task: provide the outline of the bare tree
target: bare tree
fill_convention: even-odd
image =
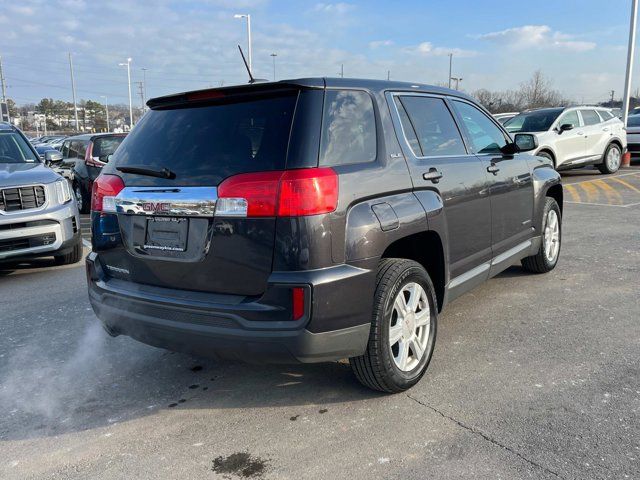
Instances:
[[[474,92],[474,96],[492,113],[496,113],[516,111],[522,111],[526,109],[532,109],[559,106],[570,104],[571,102],[564,98],[559,91],[553,89],[551,81],[544,76],[542,72],[539,70],[534,72],[531,78],[521,84],[519,90],[510,90],[494,92],[484,89]]]

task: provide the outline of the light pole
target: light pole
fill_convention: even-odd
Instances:
[[[273,79],[275,82],[276,78],[276,60],[277,54],[275,53],[273,53],[269,55],[272,57],[273,61]]]
[[[128,57],[126,63],[119,63],[119,66],[127,66],[128,84],[129,109],[130,111],[130,131],[133,127],[133,118],[132,101],[131,82],[130,67],[132,59],[132,58]]]
[[[107,96],[101,96],[101,98],[104,98],[105,109],[106,111],[106,116],[107,132],[110,132],[109,112],[108,105],[108,100]]]
[[[72,89],[72,93],[74,108],[75,129],[77,133],[79,130],[77,107],[76,96],[75,83],[73,67],[72,58],[72,54],[69,52],[68,56],[69,60],[70,72]]]
[[[143,74],[143,114],[146,110],[146,74],[147,68],[142,68]]]
[[[462,82],[463,78],[461,77],[450,77],[450,81],[452,80],[456,82],[455,85],[455,90],[458,90],[459,88],[459,83]]]
[[[638,0],[632,0],[629,37],[626,72],[623,96],[622,120],[624,125],[627,125],[630,95],[635,45],[636,28],[638,4]]]
[[[452,61],[453,53],[450,53],[448,54],[449,58],[449,75],[448,86],[449,90],[451,88],[452,72]]]
[[[247,24],[248,49],[248,62],[249,70],[253,75],[252,64],[252,51],[251,28],[251,18],[250,14],[235,14],[233,18],[240,18],[238,19],[246,18]]]

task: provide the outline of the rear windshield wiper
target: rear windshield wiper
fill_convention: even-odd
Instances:
[[[161,168],[154,168],[146,166],[138,166],[133,165],[129,166],[119,166],[115,169],[123,173],[127,173],[150,176],[169,179],[176,179],[176,174],[172,171],[165,167]]]

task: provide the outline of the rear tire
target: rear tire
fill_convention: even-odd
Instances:
[[[546,197],[545,204],[542,212],[541,227],[542,236],[540,247],[538,251],[535,255],[524,258],[521,262],[524,269],[533,273],[546,273],[554,269],[558,261],[561,247],[561,233],[562,229],[560,208],[554,198]]]
[[[83,249],[81,240],[79,240],[73,248],[71,252],[63,255],[55,255],[54,258],[56,265],[63,265],[74,264],[80,261],[82,257]]]
[[[604,174],[612,174],[618,171],[620,167],[622,158],[621,150],[619,146],[615,144],[610,144],[607,148],[603,156],[603,160],[601,164],[597,165],[600,172]]]
[[[397,393],[407,390],[417,383],[425,373],[431,358],[435,344],[437,321],[437,305],[434,287],[425,269],[417,262],[404,259],[391,258],[382,260],[379,264],[374,298],[372,323],[367,350],[362,356],[350,358],[351,367],[357,379],[364,385],[372,389],[389,393]]]
[[[74,196],[75,196],[78,209],[80,213],[85,214],[89,213],[90,209],[90,202],[89,197],[85,190],[79,182],[74,182],[73,185]]]

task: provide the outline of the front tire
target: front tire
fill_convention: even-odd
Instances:
[[[54,258],[56,265],[65,265],[77,263],[81,260],[83,251],[82,242],[80,239],[74,246],[72,250],[68,253],[63,255],[55,255]]]
[[[619,146],[615,144],[610,144],[607,148],[603,157],[602,163],[597,166],[601,173],[606,174],[612,174],[618,171],[620,167],[622,158],[621,150]]]
[[[364,385],[372,389],[389,393],[397,393],[407,390],[417,383],[425,373],[431,358],[435,343],[437,323],[437,304],[434,287],[426,270],[415,261],[394,258],[382,260],[379,264],[374,298],[372,323],[367,350],[362,356],[350,358],[351,367],[357,379]]]
[[[561,242],[561,230],[562,230],[560,209],[554,198],[546,197],[545,204],[542,213],[541,226],[542,237],[540,247],[538,251],[535,255],[524,258],[521,262],[524,269],[533,273],[546,273],[554,269],[558,261],[560,252]]]

